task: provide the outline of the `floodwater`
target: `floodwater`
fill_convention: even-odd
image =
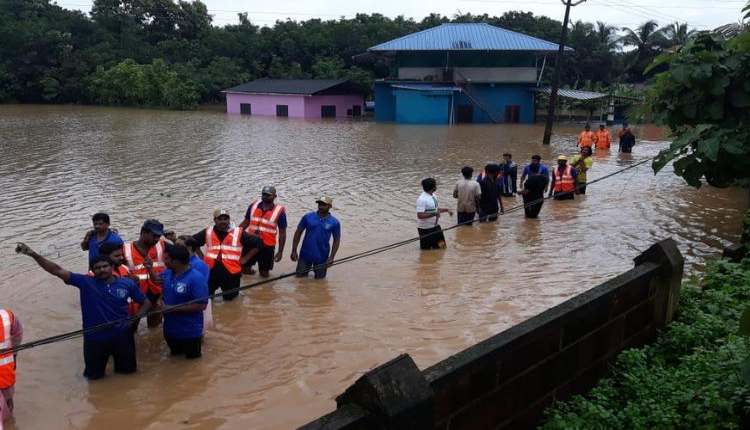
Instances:
[[[81,339],[25,350],[19,355],[15,429],[237,428],[280,429],[296,427],[335,408],[334,397],[365,371],[405,351],[424,368],[632,267],[632,258],[656,240],[674,236],[694,269],[739,237],[741,211],[748,206],[745,193],[736,189],[690,189],[668,170],[656,175],[645,165],[589,187],[588,194],[571,202],[546,202],[539,220],[524,220],[522,210],[500,218],[499,223],[464,227],[446,233],[449,246],[446,251],[418,252],[417,243],[330,269],[327,281],[287,279],[243,292],[239,301],[214,304],[215,329],[207,332],[203,358],[194,362],[168,356],[160,331],[141,328],[137,338],[139,371],[135,376],[112,376],[89,384],[82,376]],[[344,231],[340,257],[415,236],[415,203],[423,176],[437,177],[442,206],[454,207],[451,190],[463,164],[477,168],[509,151],[522,163],[538,152],[547,162],[559,153],[573,153],[575,127],[562,127],[550,148],[541,146],[542,126],[413,126],[342,121],[330,122],[230,116],[216,112],[179,112],[87,107],[0,106],[0,219],[0,283],[4,305],[15,311],[25,324],[25,341],[80,328],[78,293],[12,251],[16,241],[23,240],[72,270],[84,271],[86,258],[78,245],[95,211],[110,212],[114,225],[127,239],[134,238],[143,219],[155,217],[180,234],[193,233],[211,223],[211,210],[225,205],[238,220],[264,184],[276,185],[293,227],[321,193],[331,195]],[[665,145],[658,129],[641,127],[633,155],[596,154],[591,180],[656,154]],[[274,274],[293,270],[288,247]],[[505,199],[507,209],[521,200]],[[444,228],[456,219],[442,218]]]

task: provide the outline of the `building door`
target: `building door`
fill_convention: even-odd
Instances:
[[[336,106],[334,105],[325,105],[321,106],[321,117],[324,118],[335,118],[336,116]]]
[[[469,123],[473,122],[473,105],[458,105],[456,109],[456,123]]]
[[[288,105],[276,105],[276,116],[279,117],[288,117]]]
[[[506,105],[505,109],[505,113],[504,122],[507,123],[520,123],[520,105]]]
[[[243,115],[251,115],[251,104],[247,103],[241,103],[240,106],[240,113]]]
[[[362,113],[362,109],[361,105],[353,105],[352,112],[352,116],[355,117],[361,117]]]

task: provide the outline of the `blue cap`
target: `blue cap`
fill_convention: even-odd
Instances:
[[[164,235],[164,227],[162,223],[155,219],[147,219],[144,223],[141,230],[146,230],[156,235]]]

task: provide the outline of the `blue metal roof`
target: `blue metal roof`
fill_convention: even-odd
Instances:
[[[466,51],[487,50],[510,51],[558,51],[558,44],[484,23],[446,23],[435,27],[401,37],[369,48],[368,51],[378,52],[389,51]]]
[[[392,85],[392,88],[409,90],[420,91],[434,91],[449,92],[462,91],[461,87],[454,86],[450,86],[430,84],[416,84],[413,83],[409,84],[400,84]]]

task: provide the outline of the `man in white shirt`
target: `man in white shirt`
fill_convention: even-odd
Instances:
[[[452,217],[452,211],[443,208],[439,208],[439,203],[437,198],[434,194],[436,190],[436,182],[434,178],[425,178],[421,183],[424,190],[417,200],[416,204],[417,218],[417,227],[420,239],[420,247],[422,250],[433,249],[443,249],[446,247],[445,240],[442,230],[438,223],[441,213],[448,213]]]
[[[475,215],[479,200],[481,196],[481,188],[478,182],[472,178],[473,174],[473,168],[466,166],[461,171],[463,178],[458,181],[453,192],[453,197],[457,199],[457,223],[461,225],[472,225]]]

